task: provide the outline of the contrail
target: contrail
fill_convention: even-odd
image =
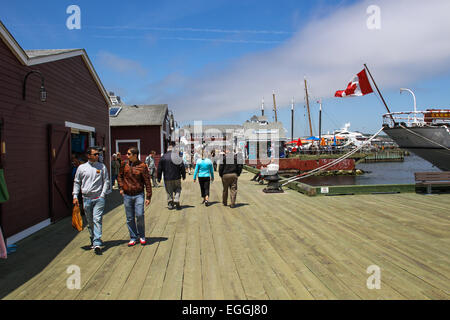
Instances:
[[[229,30],[225,29],[205,28],[196,28],[186,27],[180,28],[158,27],[150,27],[128,26],[85,26],[85,28],[89,28],[109,30],[115,29],[118,30],[132,30],[155,31],[162,31],[177,32],[181,31],[186,32],[194,32],[217,33],[233,33],[238,34],[242,33],[261,34],[293,34],[293,32],[282,31],[272,30]]]
[[[164,40],[168,40],[191,41],[195,41],[216,42],[239,43],[246,43],[265,44],[269,44],[282,43],[282,41],[278,41],[256,40],[242,40],[244,39],[238,40],[233,39],[213,38],[198,38],[176,37],[157,37],[157,39]],[[152,36],[125,36],[103,35],[93,35],[94,38],[113,39],[150,39]]]

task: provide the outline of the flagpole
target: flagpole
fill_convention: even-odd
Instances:
[[[388,112],[389,113],[392,120],[394,124],[396,123],[391,113],[391,112],[388,107],[377,85],[368,68],[366,64],[364,64],[364,66],[372,80],[376,88],[376,89],[380,96]]]

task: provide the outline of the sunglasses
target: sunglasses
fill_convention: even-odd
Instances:
[[[94,153],[90,155],[94,156],[98,156],[100,154],[98,153]]]
[[[128,152],[127,151],[127,155],[132,155],[132,153]]]

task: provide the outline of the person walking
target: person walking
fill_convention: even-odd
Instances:
[[[152,187],[150,181],[149,167],[138,159],[139,151],[137,147],[131,147],[126,154],[128,161],[121,166],[119,173],[118,180],[120,192],[123,196],[127,225],[130,236],[129,247],[134,246],[139,238],[141,245],[146,245],[145,230],[144,203],[146,208],[150,204],[152,193]],[[145,196],[144,193],[144,186],[145,188]]]
[[[115,187],[115,183],[118,177],[119,172],[120,168],[120,163],[117,158],[117,155],[115,154],[112,155],[111,166],[111,188],[114,189]]]
[[[120,152],[118,152],[116,153],[117,159],[119,162],[121,167],[122,163],[122,157]]]
[[[222,179],[223,189],[222,201],[224,206],[227,206],[228,200],[228,189],[230,189],[230,195],[231,201],[230,208],[234,208],[236,204],[237,190],[237,186],[238,178],[242,172],[243,166],[243,159],[240,159],[239,155],[235,154],[231,159],[225,153],[219,166],[219,174]]]
[[[79,166],[75,174],[73,190],[73,204],[79,206],[78,196],[81,190],[83,205],[88,224],[88,228],[91,242],[91,247],[96,254],[101,254],[103,243],[101,239],[102,235],[102,220],[105,202],[106,193],[109,187],[109,183],[108,174],[106,166],[98,161],[99,153],[100,153],[96,148],[90,147],[87,150],[87,162]]]
[[[183,151],[183,161],[185,168],[186,169],[188,170],[188,174],[191,175],[191,168],[190,161],[190,157],[189,153],[185,151],[184,153]]]
[[[205,157],[206,151],[202,151],[201,159],[197,161],[194,173],[193,180],[195,184],[197,176],[199,181],[201,193],[202,199],[203,197],[203,202],[205,206],[209,206],[209,200],[210,182],[214,182],[214,175],[213,164],[210,159]]]
[[[157,182],[157,176],[156,172],[155,157],[156,153],[153,149],[147,157],[146,156],[145,163],[147,164],[152,181],[153,185],[153,187],[159,187],[158,183]]]
[[[162,156],[158,165],[158,183],[160,183],[164,173],[164,181],[165,189],[167,194],[168,208],[173,210],[176,206],[177,211],[181,209],[180,203],[181,187],[181,176],[185,181],[186,175],[186,171],[182,159],[177,152],[173,151],[173,145],[168,147],[168,151]]]

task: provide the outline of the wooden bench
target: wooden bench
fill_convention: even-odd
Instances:
[[[416,186],[426,186],[428,195],[432,193],[432,189],[431,189],[433,185],[446,185],[450,186],[450,171],[444,171],[442,172],[416,172],[415,175]]]

